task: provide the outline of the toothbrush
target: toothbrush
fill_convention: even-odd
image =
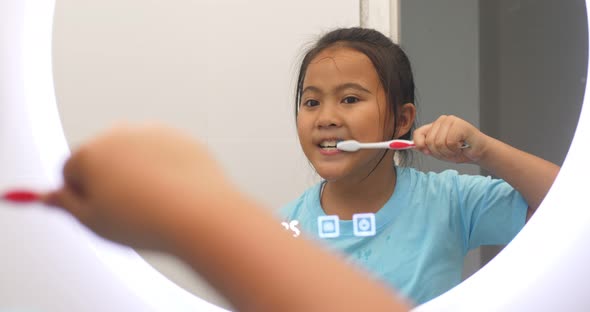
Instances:
[[[7,201],[15,203],[28,203],[37,202],[41,200],[41,195],[38,193],[26,190],[14,190],[6,192],[0,197],[3,201]]]
[[[337,149],[348,152],[354,152],[360,149],[381,149],[404,150],[416,148],[415,147],[414,141],[397,139],[388,141],[371,143],[361,143],[355,140],[350,140],[342,141],[337,143]],[[463,143],[461,149],[470,147],[467,143]]]

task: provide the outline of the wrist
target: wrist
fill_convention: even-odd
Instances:
[[[476,165],[482,166],[486,163],[490,156],[490,152],[493,148],[494,143],[495,139],[481,132],[475,141],[469,142],[471,151],[469,156]]]

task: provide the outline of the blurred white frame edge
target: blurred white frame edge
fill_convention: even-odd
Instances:
[[[581,311],[590,307],[590,298],[586,293],[590,287],[590,251],[584,248],[590,241],[590,207],[585,203],[587,188],[581,183],[577,183],[578,177],[590,176],[590,149],[586,143],[590,138],[590,114],[587,94],[589,86],[587,81],[585,98],[575,135],[561,171],[550,192],[530,222],[503,251],[483,268],[461,284],[439,297],[415,309],[415,311]],[[0,3],[0,20],[7,29],[18,31],[0,33],[2,50],[0,54],[2,94],[0,105],[0,149],[12,153],[21,153],[22,163],[0,163],[6,176],[22,174],[16,170],[33,167],[37,169],[36,185],[57,185],[61,166],[68,152],[56,107],[51,68],[51,37],[54,0],[9,0]],[[30,212],[34,214],[47,214],[42,225],[47,229],[61,231],[65,225],[71,233],[81,233],[55,247],[72,254],[94,250],[89,256],[99,259],[100,267],[87,267],[89,271],[104,272],[108,270],[116,276],[111,283],[130,290],[135,296],[125,297],[130,303],[108,300],[101,291],[93,291],[105,306],[84,306],[85,310],[104,311],[107,305],[133,306],[156,311],[225,311],[198,298],[168,280],[149,265],[131,249],[106,242],[90,233],[70,218],[61,214],[51,214],[40,209]],[[85,287],[94,290],[93,281],[85,281],[84,285],[58,285],[61,280],[49,280],[52,289],[19,289],[10,284],[0,286],[20,294],[24,301],[36,292],[51,292],[63,287],[73,297]],[[396,28],[389,20],[380,26],[365,25],[382,30],[391,26],[393,40],[397,39]],[[61,309],[76,310],[72,298],[62,297]],[[22,216],[13,220],[3,218],[2,222],[20,222],[24,228],[30,226]],[[392,1],[388,11],[395,12],[397,1]],[[36,308],[43,308],[43,302],[35,302]],[[66,270],[72,264],[67,262],[62,264]],[[39,259],[50,255],[38,254]],[[21,182],[32,182],[25,177]],[[30,136],[30,141],[21,140]]]
[[[3,251],[0,272],[7,271],[0,286],[0,308],[48,311],[113,311],[124,310],[147,311],[227,311],[197,297],[170,281],[146,262],[132,249],[105,241],[84,228],[72,218],[63,213],[32,208],[25,212],[1,207],[0,221],[3,234],[0,240]],[[52,74],[52,35],[55,0],[5,0],[0,2],[0,20],[3,28],[0,34],[0,91],[0,150],[8,156],[0,157],[0,189],[16,184],[45,188],[59,185],[61,166],[69,153],[56,105]],[[29,266],[13,272],[9,268],[15,266]],[[49,245],[45,253],[33,254],[43,249],[41,245]],[[51,233],[49,243],[43,239]],[[17,244],[32,245],[27,249]]]

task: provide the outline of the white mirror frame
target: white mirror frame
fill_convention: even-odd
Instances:
[[[191,294],[169,281],[149,265],[131,249],[106,242],[89,232],[67,215],[40,208],[21,209],[0,203],[0,246],[2,253],[0,264],[0,308],[32,309],[42,311],[225,311]],[[463,283],[437,298],[415,309],[419,311],[581,311],[590,307],[590,298],[587,294],[590,287],[590,251],[584,247],[590,245],[590,207],[586,198],[588,188],[577,178],[590,176],[590,120],[589,87],[588,83],[577,129],[565,162],[554,185],[535,215],[513,241],[491,262]],[[54,0],[3,0],[0,5],[0,132],[0,190],[18,185],[45,188],[58,185],[61,165],[69,153],[59,119],[53,87],[51,61],[51,42]]]

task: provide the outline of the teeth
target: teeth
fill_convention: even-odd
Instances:
[[[337,142],[339,142],[335,140],[331,140],[329,141],[323,141],[319,143],[320,147],[325,148],[336,148]]]

